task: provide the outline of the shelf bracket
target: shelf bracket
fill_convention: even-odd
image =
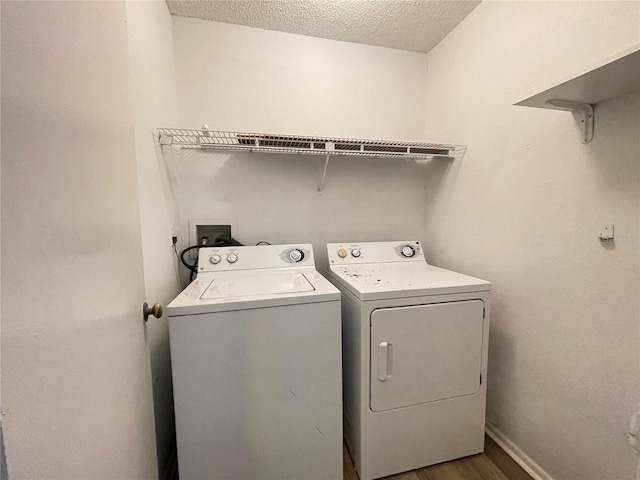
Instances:
[[[329,162],[330,156],[330,154],[326,154],[325,162],[322,176],[318,189],[318,193],[322,192],[322,190],[324,186],[326,174]]]
[[[580,121],[582,134],[582,143],[585,144],[589,143],[593,139],[594,125],[594,112],[593,105],[586,103],[557,99],[553,99],[545,102],[545,103],[554,107],[560,110],[569,111],[577,113]]]
[[[173,136],[162,133],[158,134],[158,141],[160,146],[171,146],[173,143]]]

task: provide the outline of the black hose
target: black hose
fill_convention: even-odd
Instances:
[[[198,263],[197,257],[193,264],[189,264],[185,258],[185,254],[192,250],[207,247],[240,246],[245,246],[227,234],[221,234],[216,237],[213,245],[200,244],[188,247],[181,251],[179,257],[181,262],[190,272],[190,277],[189,282],[193,282],[193,276],[197,273]]]
[[[244,246],[244,245],[236,240],[232,237],[226,234],[219,234],[215,239],[214,245],[217,246]]]
[[[192,265],[188,263],[187,262],[184,257],[185,254],[190,251],[196,249],[202,248],[205,245],[196,245],[185,248],[180,254],[180,259],[182,264],[193,273],[197,272],[197,258],[195,263]]]

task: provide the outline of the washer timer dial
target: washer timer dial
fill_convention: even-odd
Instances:
[[[231,253],[227,255],[227,261],[232,264],[236,262],[238,260],[238,256],[234,253]]]
[[[298,249],[293,249],[288,252],[288,258],[291,262],[296,263],[302,261],[304,258],[304,252]]]
[[[357,258],[359,258],[361,255],[361,250],[359,249],[352,249],[351,252],[352,257]]]

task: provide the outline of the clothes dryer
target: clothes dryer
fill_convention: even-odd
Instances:
[[[490,297],[490,282],[428,265],[418,241],[328,244],[329,279],[342,291],[344,424],[345,438],[361,480],[369,480],[482,452],[484,447],[486,382]]]

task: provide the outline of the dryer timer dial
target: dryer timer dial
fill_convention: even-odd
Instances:
[[[402,247],[401,252],[402,256],[409,258],[415,256],[416,252],[415,248],[409,245],[404,245],[406,246]]]

